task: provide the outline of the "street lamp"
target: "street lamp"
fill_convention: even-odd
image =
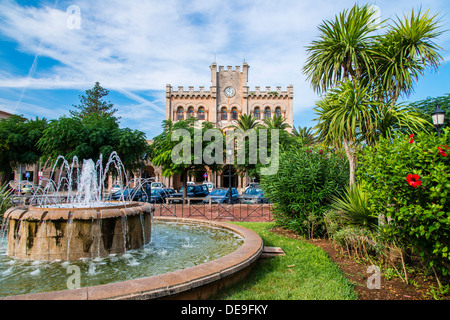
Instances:
[[[445,113],[444,111],[440,109],[440,105],[438,104],[437,104],[435,109],[431,115],[432,117],[433,124],[435,127],[437,131],[439,136],[440,136],[440,133],[443,126],[444,125]]]
[[[141,166],[139,174],[139,180],[141,183],[142,175],[142,174],[144,162],[147,156],[147,153],[143,153],[145,154],[142,154],[141,159]]]
[[[231,204],[232,202],[232,194],[231,179],[232,175],[231,168],[231,161],[233,154],[233,149],[229,148],[227,148],[227,154],[229,161],[229,172],[228,179],[229,177],[228,198],[228,203]]]

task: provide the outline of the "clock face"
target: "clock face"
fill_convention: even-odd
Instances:
[[[231,87],[226,87],[228,88],[225,88],[224,92],[227,97],[232,97],[235,93],[235,89]]]

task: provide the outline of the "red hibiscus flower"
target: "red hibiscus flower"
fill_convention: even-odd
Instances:
[[[410,138],[410,144],[411,144],[415,141],[413,139],[414,135],[415,134],[411,134],[409,138]]]
[[[406,179],[409,185],[415,188],[416,188],[422,184],[422,181],[418,180],[420,179],[420,176],[416,174],[409,174]]]
[[[442,150],[439,146],[438,148],[438,153],[442,156],[446,157],[447,156],[447,152],[446,154],[443,148]]]

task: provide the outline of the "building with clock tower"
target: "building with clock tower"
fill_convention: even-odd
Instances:
[[[190,86],[186,89],[181,86],[174,88],[169,84],[166,87],[166,118],[175,121],[186,119],[191,116],[196,117],[201,121],[210,121],[220,128],[225,128],[233,123],[233,120],[237,120],[241,114],[251,114],[261,121],[266,117],[279,116],[286,118],[286,122],[292,127],[293,123],[293,86],[289,85],[284,92],[279,85],[274,89],[268,86],[263,90],[258,85],[251,91],[247,84],[250,65],[244,62],[241,68],[239,65],[233,68],[229,65],[226,69],[222,66],[217,67],[216,63],[212,63],[210,67],[211,73],[211,85],[208,92],[204,86],[200,86],[198,90],[194,90],[194,86]]]
[[[262,122],[264,118],[278,116],[283,117],[289,125],[293,127],[293,86],[289,85],[284,91],[279,85],[275,88],[267,86],[263,89],[257,85],[252,91],[248,85],[249,65],[245,62],[240,66],[225,68],[214,63],[210,65],[211,79],[211,84],[208,91],[202,85],[196,91],[192,85],[187,88],[180,86],[176,88],[169,84],[166,85],[166,119],[170,119],[174,122],[192,117],[196,117],[200,121],[209,121],[215,124],[218,128],[225,129],[238,119],[241,114],[252,114],[258,120]],[[228,180],[218,174],[207,172],[209,181],[214,183],[216,187],[228,187]],[[233,176],[232,185],[238,188],[243,188],[250,181],[252,177],[241,177]],[[168,184],[176,189],[183,182],[177,181],[178,177],[172,177]],[[203,171],[199,176],[189,177],[192,182],[203,182]]]

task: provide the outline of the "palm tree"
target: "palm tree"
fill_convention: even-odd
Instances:
[[[350,185],[355,184],[356,155],[356,151],[363,141],[370,144],[373,143],[377,120],[373,106],[378,104],[369,87],[363,86],[361,82],[357,81],[351,81],[347,79],[337,87],[332,89],[323,99],[319,101],[314,109],[320,118],[314,119],[319,123],[314,127],[317,131],[318,135],[318,140],[339,148],[343,147],[349,161],[350,169]]]
[[[238,120],[234,120],[234,124],[229,126],[229,128],[240,129],[244,131],[244,132],[251,129],[256,129],[258,126],[258,121],[253,115],[249,114],[244,114],[240,115]]]
[[[291,127],[288,123],[284,122],[286,121],[286,118],[284,117],[273,115],[275,116],[264,118],[263,123],[264,127],[267,129],[280,129],[284,130]]]
[[[320,32],[319,39],[314,41],[307,48],[309,56],[303,69],[303,72],[307,77],[316,92],[321,93],[326,91],[344,79],[361,79],[363,75],[370,74],[370,70],[373,70],[373,59],[370,50],[370,46],[374,39],[373,33],[379,26],[376,22],[376,17],[375,12],[370,5],[361,6],[355,5],[350,11],[346,10],[336,16],[334,21],[324,21],[318,28]]]
[[[424,12],[420,11],[416,14],[413,9],[411,14],[395,21],[386,34],[377,38],[372,47],[372,53],[376,68],[375,73],[379,76],[373,78],[375,86],[384,96],[384,101],[394,105],[401,94],[408,94],[412,92],[414,82],[418,80],[419,76],[424,74],[425,69],[430,67],[436,70],[443,60],[438,51],[442,48],[434,43],[434,39],[443,33],[439,24],[439,20],[436,15],[431,16],[429,10]]]
[[[359,81],[346,80],[336,87],[330,90],[314,109],[319,116],[318,123],[315,127],[318,134],[318,140],[339,148],[343,147],[349,160],[350,168],[350,185],[356,181],[354,175],[356,163],[356,151],[364,145],[375,145],[380,137],[387,138],[391,137],[395,131],[403,131],[416,132],[429,129],[430,123],[411,107],[398,104],[394,105],[386,104],[378,100],[377,94],[371,91],[371,86],[365,86]]]
[[[241,176],[246,175],[248,181],[249,175],[256,176],[258,175],[257,168],[257,164],[251,163],[250,159],[249,146],[249,137],[245,137],[244,141],[245,145],[244,149],[245,151],[245,163],[238,163],[234,164],[236,170]],[[258,120],[253,115],[249,114],[241,114],[238,120],[234,120],[234,124],[229,126],[228,128],[241,130],[245,133],[250,131],[248,130],[256,130],[261,127]]]
[[[317,104],[318,123],[315,128],[319,134],[318,139],[331,145],[344,148],[350,163],[350,184],[354,183],[355,151],[364,144],[372,145],[381,137],[390,137],[394,131],[407,129],[411,131],[427,129],[427,121],[423,121],[417,113],[396,103],[400,94],[409,94],[413,89],[413,84],[427,67],[437,68],[443,58],[436,52],[441,48],[432,41],[442,33],[436,15],[431,16],[428,11],[415,14],[414,10],[407,16],[391,25],[387,33],[383,35],[373,35],[378,26],[375,22],[375,12],[368,5],[361,7],[356,5],[349,11],[345,10],[333,21],[326,21],[318,27],[321,32],[319,40],[313,41],[307,50],[310,55],[303,70],[315,90],[320,93],[330,90]]]
[[[294,127],[292,133],[292,134],[300,140],[302,145],[305,146],[310,146],[314,144],[315,144],[316,140],[313,132],[313,128],[309,127],[300,127],[299,125],[298,130]]]

